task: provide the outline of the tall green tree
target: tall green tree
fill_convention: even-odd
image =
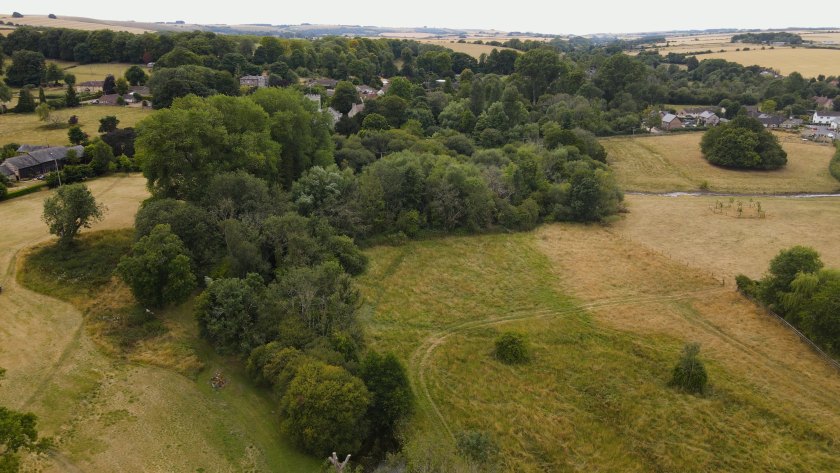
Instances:
[[[351,109],[353,105],[361,102],[357,89],[353,84],[347,81],[340,81],[335,88],[335,92],[331,100],[331,106],[340,113],[346,115]]]
[[[196,287],[196,279],[191,269],[191,263],[184,245],[167,224],[159,224],[148,235],[141,238],[135,243],[130,254],[122,258],[116,270],[128,285],[138,301],[148,307],[159,307],[184,301]]]
[[[25,87],[20,90],[18,102],[14,110],[17,113],[30,113],[35,111],[36,106],[34,98],[31,92],[29,87]]]
[[[67,246],[71,244],[80,230],[84,228],[90,228],[92,224],[102,219],[105,207],[97,202],[92,194],[84,184],[71,184],[59,187],[55,194],[44,200],[43,219],[48,226],[50,233],[57,236],[60,245]]]
[[[146,81],[148,80],[148,76],[144,70],[140,66],[136,65],[133,65],[127,69],[124,75],[126,80],[128,81],[131,86],[145,85]]]
[[[515,66],[516,71],[524,77],[528,84],[528,89],[530,93],[531,103],[536,103],[538,98],[547,91],[548,87],[553,81],[557,79],[562,69],[562,65],[558,54],[554,49],[548,48],[537,48],[529,51],[521,55],[516,59]]]
[[[25,85],[32,85],[37,86],[42,83],[46,69],[44,56],[39,52],[24,50],[18,50],[13,53],[12,58],[12,65],[6,70],[6,81],[10,86],[21,87]]]

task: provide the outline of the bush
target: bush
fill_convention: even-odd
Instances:
[[[737,288],[746,295],[750,297],[757,298],[759,293],[758,283],[747,276],[742,274],[738,274],[735,279]]]
[[[698,343],[689,343],[684,347],[681,359],[673,369],[672,378],[668,385],[693,394],[702,394],[706,389],[708,378],[704,365],[697,357],[699,353],[700,347]]]
[[[521,334],[510,332],[505,332],[498,337],[495,342],[495,349],[494,354],[497,359],[507,364],[523,364],[530,361],[530,354],[525,337]]]
[[[474,463],[490,463],[498,453],[499,449],[495,442],[488,433],[480,431],[465,431],[457,434],[456,439],[456,446],[459,453],[468,460]]]

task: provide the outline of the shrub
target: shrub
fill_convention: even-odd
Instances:
[[[738,274],[735,279],[737,288],[743,293],[748,296],[753,297],[758,297],[758,283],[747,276],[742,274]]]
[[[510,332],[505,332],[498,337],[495,342],[495,349],[494,354],[497,359],[507,364],[523,364],[530,361],[530,354],[525,337],[521,334]]]
[[[489,463],[498,453],[498,447],[493,439],[488,433],[480,431],[465,431],[457,434],[456,439],[456,446],[459,453],[468,460],[475,463]]]
[[[672,378],[669,384],[674,387],[689,393],[698,394],[702,394],[706,389],[708,378],[704,365],[697,357],[700,349],[700,345],[696,343],[689,343],[684,347],[681,359],[673,369]]]

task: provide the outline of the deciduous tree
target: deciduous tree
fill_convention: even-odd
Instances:
[[[97,203],[94,197],[84,184],[71,184],[59,187],[55,194],[44,201],[43,219],[48,226],[50,233],[59,237],[59,245],[66,246],[71,244],[78,233],[83,228],[89,228],[94,223],[102,219],[105,209],[103,205]]]

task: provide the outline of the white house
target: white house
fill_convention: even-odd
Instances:
[[[812,117],[812,123],[822,125],[828,125],[833,128],[837,128],[840,123],[840,112],[827,111],[823,111],[817,110]]]

